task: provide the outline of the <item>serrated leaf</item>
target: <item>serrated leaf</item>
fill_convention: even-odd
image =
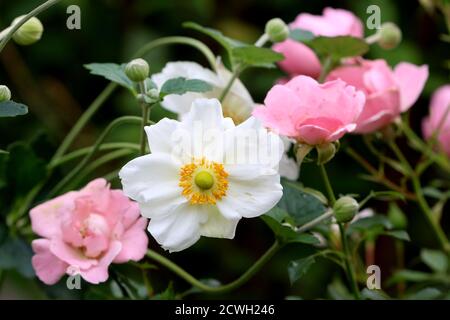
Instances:
[[[295,29],[290,30],[289,34],[289,38],[299,42],[302,42],[309,41],[315,38],[315,35],[311,32],[310,31],[297,28]]]
[[[313,245],[320,243],[318,239],[312,235],[307,233],[298,233],[289,226],[283,224],[279,222],[274,218],[266,214],[261,217],[266,224],[270,227],[279,241],[284,244],[291,243],[301,243]]]
[[[267,48],[262,48],[254,46],[247,46],[243,47],[237,47],[232,49],[232,55],[236,62],[241,63],[247,66],[262,67],[270,68],[275,66],[274,63],[280,61],[284,59],[283,55],[272,50]]]
[[[410,238],[407,232],[403,230],[395,230],[391,231],[388,231],[383,233],[383,235],[385,235],[404,241],[410,241]]]
[[[152,297],[151,300],[174,300],[176,299],[176,295],[173,287],[173,283],[171,282],[167,288],[162,292]]]
[[[328,37],[320,36],[304,43],[312,48],[318,55],[323,57],[328,56],[336,60],[349,57],[361,56],[366,53],[369,49],[368,44],[362,39],[349,36]]]
[[[101,76],[128,89],[133,92],[135,92],[134,84],[126,75],[124,69],[124,65],[121,65],[113,63],[93,63],[84,65],[85,68],[89,70],[91,74]]]
[[[392,229],[392,225],[390,221],[384,216],[380,215],[376,215],[372,217],[368,217],[360,219],[350,224],[347,230],[347,233],[350,234],[355,231],[366,232],[372,232],[375,230],[379,230],[381,233],[385,229]]]
[[[27,114],[28,112],[28,108],[26,105],[15,102],[11,100],[9,101],[0,102],[0,117],[13,117]]]
[[[448,259],[446,255],[444,253],[440,251],[427,249],[423,249],[421,252],[420,256],[422,261],[432,270],[436,272],[440,272],[442,273],[447,271],[448,267]]]
[[[242,42],[235,40],[225,36],[219,31],[215,29],[206,27],[204,27],[194,22],[185,22],[184,24],[183,22],[183,27],[192,29],[200,32],[209,36],[215,40],[223,46],[228,52],[231,56],[231,50],[236,47],[242,46],[246,46],[246,44]]]
[[[325,205],[315,196],[309,193],[305,192],[305,189],[300,184],[282,179],[283,191],[283,195],[277,206],[278,207],[286,211],[292,218],[297,226],[304,224],[325,213],[326,209]]]
[[[292,285],[304,275],[305,275],[310,268],[315,262],[315,258],[312,256],[293,261],[290,262],[288,266],[288,273],[291,285]]]
[[[205,92],[209,91],[213,89],[212,85],[205,81],[197,79],[187,79],[183,77],[176,78],[170,79],[163,84],[160,90],[161,97],[171,94],[181,95],[190,92]]]

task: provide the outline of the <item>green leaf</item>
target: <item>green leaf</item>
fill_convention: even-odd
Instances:
[[[26,105],[18,103],[15,102],[10,100],[11,101],[8,101],[0,102],[0,117],[13,117],[27,114],[28,112],[28,108]]]
[[[232,55],[236,62],[241,63],[247,66],[262,67],[268,68],[275,67],[274,63],[280,61],[284,59],[283,55],[272,50],[267,48],[262,48],[254,46],[247,46],[243,47],[237,47],[232,49]]]
[[[225,36],[219,31],[215,29],[204,27],[194,22],[185,22],[184,24],[183,22],[183,27],[192,29],[200,32],[209,36],[215,40],[223,46],[231,56],[231,52],[233,48],[242,46],[246,46],[246,44],[242,42],[235,40]]]
[[[6,165],[6,174],[9,188],[13,190],[18,194],[24,194],[31,190],[38,183],[46,177],[46,161],[36,156],[29,146],[23,143],[18,142],[9,147],[9,151],[10,153]]]
[[[34,271],[32,265],[31,266],[32,251],[29,245],[22,240],[17,238],[9,238],[0,245],[0,269],[12,269],[17,271],[25,277],[30,278],[34,277]]]
[[[315,38],[315,35],[311,32],[307,30],[300,29],[296,28],[298,29],[294,29],[290,30],[289,37],[290,38],[299,42],[304,42],[309,41]]]
[[[290,226],[281,224],[284,222],[279,221],[271,215],[271,211],[261,217],[266,224],[270,227],[279,241],[284,244],[291,243],[301,243],[313,245],[319,243],[318,239],[312,235],[307,233],[298,233],[294,230]],[[280,210],[279,208],[274,210]],[[274,214],[278,215],[279,213]]]
[[[423,249],[421,252],[420,256],[422,261],[431,269],[436,272],[438,272],[443,273],[447,271],[448,267],[448,259],[446,255],[444,253],[440,251],[427,249]]]
[[[326,208],[319,198],[312,194],[307,192],[300,184],[282,179],[283,191],[283,195],[277,206],[287,212],[292,218],[297,226],[304,224],[326,212]]]
[[[350,224],[347,230],[347,233],[350,234],[356,231],[363,232],[372,232],[377,231],[381,232],[385,229],[392,229],[392,225],[390,221],[384,216],[380,215],[376,215],[374,216],[360,219]]]
[[[401,270],[397,272],[390,278],[388,283],[390,284],[394,284],[400,282],[406,281],[411,282],[421,282],[434,280],[434,279],[433,275],[423,272],[411,270],[408,270],[404,269],[406,270]]]
[[[126,76],[124,69],[124,65],[120,65],[112,63],[92,63],[83,66],[89,70],[91,74],[101,76],[124,87],[128,89],[134,93],[135,91],[134,83]]]
[[[160,92],[162,97],[171,94],[181,95],[187,92],[204,92],[209,91],[213,89],[212,85],[202,80],[196,79],[188,79],[181,77],[169,79],[162,85]]]
[[[322,57],[329,56],[334,59],[337,60],[344,58],[364,55],[369,49],[368,44],[362,39],[349,36],[328,37],[320,36],[305,43],[315,51],[318,55]]]
[[[371,290],[367,288],[364,288],[361,292],[361,296],[366,299],[369,300],[387,300],[391,298],[386,294],[386,293],[381,290]]]
[[[288,266],[288,272],[291,285],[292,285],[304,275],[305,275],[310,268],[315,262],[315,260],[314,256],[310,256],[305,258],[293,261],[290,262]]]
[[[432,300],[437,299],[442,295],[441,291],[435,288],[426,288],[416,292],[415,292],[411,294],[406,297],[407,300]]]
[[[169,286],[162,292],[152,297],[151,300],[175,300],[176,296],[173,286],[173,284],[174,283],[170,282]]]
[[[9,154],[8,152],[4,153],[2,153],[4,152],[0,153],[0,189],[6,186],[7,184],[7,180],[6,171],[7,161]]]
[[[388,231],[383,233],[383,235],[385,235],[404,241],[410,241],[410,238],[407,232],[403,230],[395,230],[391,231]]]

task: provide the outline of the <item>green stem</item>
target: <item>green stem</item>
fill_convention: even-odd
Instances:
[[[345,256],[345,265],[347,272],[347,276],[351,286],[354,295],[357,300],[361,299],[360,298],[360,295],[358,285],[357,285],[355,273],[352,265],[350,261],[351,255],[345,231],[345,229],[342,223],[338,223],[339,228],[341,236],[341,238],[343,249]]]
[[[147,257],[151,258],[167,268],[193,286],[205,292],[212,293],[223,293],[231,291],[243,285],[255,275],[272,257],[282,246],[276,240],[273,245],[244,273],[236,280],[224,285],[216,287],[209,286],[200,281],[180,267],[165,257],[150,249],[147,253]]]
[[[345,231],[342,223],[338,223],[340,231],[344,254],[345,254],[345,263],[347,276],[351,286],[355,298],[359,300],[360,296],[358,286],[356,280],[355,273],[353,267],[351,263],[351,254],[349,248]],[[333,207],[336,201],[335,195],[331,184],[326,170],[325,165],[320,165],[320,169],[322,177],[328,196],[331,208]]]
[[[16,23],[3,38],[0,43],[0,52],[3,50],[7,43],[12,37],[17,30],[30,19],[36,16],[47,9],[59,2],[62,0],[49,0],[34,9],[27,14]]]
[[[325,165],[319,165],[323,181],[325,185],[326,191],[327,192],[331,207],[334,206],[334,205],[336,201],[335,195],[331,184],[329,180],[328,175],[326,170]]]
[[[320,216],[303,225],[296,230],[299,233],[301,233],[309,230],[318,224],[332,217],[334,214],[332,210],[329,210]]]
[[[148,104],[142,99],[140,103],[142,111],[142,119],[140,133],[140,154],[143,155],[146,153],[146,137],[145,128],[147,125],[150,114],[150,105]],[[139,85],[140,94],[145,96],[146,92],[146,89],[145,82],[140,82]]]
[[[86,167],[86,169],[79,173],[75,179],[69,183],[65,189],[71,190],[71,189],[76,187],[81,181],[98,168],[105,164],[109,162],[129,155],[135,153],[131,150],[125,149],[120,149],[106,154],[91,162],[89,166]]]
[[[79,149],[59,158],[57,161],[50,165],[49,164],[49,169],[53,169],[68,162],[72,161],[91,152],[94,147],[88,147]],[[99,147],[98,151],[105,151],[117,149],[129,149],[139,151],[139,145],[134,143],[124,142],[118,142],[114,143],[107,143],[103,144]]]
[[[226,86],[223,90],[219,98],[219,101],[222,103],[225,99],[232,86],[234,82],[239,76],[242,71],[242,67],[239,65],[238,65],[233,73]]]
[[[178,44],[182,44],[186,45],[191,46],[199,50],[205,57],[214,71],[217,69],[216,63],[216,59],[214,55],[208,47],[201,42],[195,39],[187,37],[177,36],[173,36],[169,37],[165,37],[150,42],[144,46],[136,53],[134,57],[141,57],[146,54],[150,51],[158,47],[166,45]]]
[[[126,123],[141,123],[142,119],[138,117],[129,116],[125,116],[116,119],[110,123],[97,140],[91,150],[80,163],[59,182],[50,192],[49,197],[51,198],[55,196],[64,186],[75,178],[80,172],[89,162],[94,155],[98,150],[100,146],[111,131],[118,126],[122,125]]]
[[[432,210],[429,206],[424,196],[419,178],[402,152],[395,142],[396,141],[390,141],[388,144],[394,153],[401,162],[407,169],[409,171],[414,191],[416,193],[417,201],[425,218],[429,224],[432,228],[438,239],[441,247],[445,252],[450,252],[450,244],[448,239],[440,225],[438,221],[434,218]]]
[[[61,144],[52,158],[50,162],[50,166],[54,166],[55,163],[58,162],[60,157],[64,154],[87,123],[98,110],[110,96],[118,86],[114,83],[110,83],[91,104],[82,115],[70,131]]]
[[[324,59],[321,72],[318,81],[319,83],[323,83],[325,80],[332,66],[332,58],[329,56],[328,56],[324,58]]]

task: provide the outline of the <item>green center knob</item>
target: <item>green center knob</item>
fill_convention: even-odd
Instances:
[[[201,189],[204,190],[208,190],[212,188],[214,184],[214,180],[213,175],[206,171],[201,171],[196,175],[194,180],[196,185]]]

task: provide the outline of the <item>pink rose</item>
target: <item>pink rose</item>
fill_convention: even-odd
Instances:
[[[384,60],[367,60],[359,59],[359,64],[342,66],[332,71],[327,77],[327,81],[340,79],[364,92],[366,96],[366,102],[363,111],[357,121],[357,127],[355,132],[363,134],[375,131],[389,124],[403,112],[407,111],[417,100],[423,88],[428,77],[428,67],[424,65],[420,67],[412,64],[403,62],[397,65],[393,71]]]
[[[320,84],[315,80],[306,76],[297,76],[284,85],[275,85],[268,93],[264,101],[265,107],[257,107],[253,115],[261,120],[265,126],[281,134],[295,139],[302,143],[314,145],[335,141],[342,137],[345,133],[353,131],[356,126],[355,122],[361,112],[365,102],[364,94],[340,80],[332,81]]]
[[[430,139],[434,133],[438,131],[438,140],[440,146],[446,154],[450,157],[450,111],[447,110],[450,108],[450,85],[445,85],[436,90],[432,97],[430,105],[430,115],[423,120],[422,127],[423,134],[426,139]]]
[[[79,191],[73,191],[46,202],[32,209],[30,213],[33,231],[42,238],[33,241],[32,246],[35,253],[32,259],[32,264],[39,279],[49,285],[55,284],[64,274],[76,271],[88,282],[96,284],[106,281],[108,277],[108,268],[111,263],[124,263],[130,260],[138,261],[143,258],[147,250],[148,240],[145,229],[147,225],[147,220],[140,217],[140,212],[137,204],[126,197],[121,190],[110,190],[109,186],[104,179],[98,179],[91,182],[83,189]]]
[[[309,31],[318,36],[326,36],[331,37],[347,35],[361,38],[363,35],[363,26],[361,22],[353,13],[342,9],[324,8],[322,16],[313,15],[306,13],[299,14],[294,22],[289,25],[290,29],[301,29]],[[282,53],[286,58],[278,64],[282,69],[292,76],[301,74],[310,76],[316,78],[320,75],[321,69],[320,61],[312,49],[301,43],[290,39],[274,45],[273,49],[278,52]]]

